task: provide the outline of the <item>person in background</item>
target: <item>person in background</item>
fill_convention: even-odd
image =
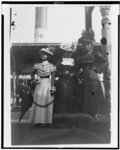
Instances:
[[[33,68],[34,69],[33,74],[33,76],[36,75],[37,83],[34,94],[34,97],[32,106],[30,115],[30,119],[29,121],[33,123],[37,126],[42,125],[48,125],[52,124],[53,114],[54,94],[55,89],[54,84],[54,80],[56,68],[53,64],[49,62],[50,57],[54,54],[53,53],[52,49],[46,48],[42,48],[40,51],[40,55],[42,62],[35,64]]]

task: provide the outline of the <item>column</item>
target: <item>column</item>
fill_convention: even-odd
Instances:
[[[88,30],[92,28],[92,12],[94,8],[93,6],[91,7],[86,6],[85,9],[85,22],[86,30]]]
[[[34,41],[37,42],[41,42],[45,37],[45,35],[47,27],[47,7],[36,7],[35,10],[35,34]]]
[[[111,86],[110,88],[111,80],[111,50],[110,35],[110,23],[111,25],[109,18],[109,16],[110,6],[102,6],[101,5],[100,10],[102,17],[101,23],[102,25],[102,40],[101,40],[103,47],[103,55],[107,62],[108,62],[108,66],[105,72],[104,73],[104,81],[105,93],[105,97],[106,99],[109,103],[110,105],[110,92]]]

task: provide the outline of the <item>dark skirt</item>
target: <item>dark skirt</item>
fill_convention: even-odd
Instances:
[[[104,104],[105,102],[102,88],[101,84],[99,80],[94,80],[94,79],[92,80],[88,79],[88,80],[86,79],[83,84],[84,96],[84,112],[89,114],[93,116],[94,116],[98,113],[103,114],[104,112]]]
[[[74,79],[65,77],[61,77],[58,81],[56,85],[55,103],[54,108],[54,112],[57,113],[73,113],[80,112],[82,107],[83,101],[82,94],[83,96],[82,88],[77,83]]]

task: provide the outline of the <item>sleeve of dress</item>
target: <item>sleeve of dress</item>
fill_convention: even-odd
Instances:
[[[56,65],[56,76],[58,76],[58,77],[62,75],[63,73],[63,69],[64,71],[63,66],[62,64],[61,66],[61,61],[58,61]]]
[[[103,73],[106,69],[108,65],[108,62],[102,57],[96,57],[95,62],[95,67],[98,73]]]
[[[35,64],[33,67],[34,70],[38,70],[38,66],[39,68],[38,64]]]
[[[54,91],[56,90],[55,85],[55,75],[56,67],[55,66],[51,64],[51,90]]]
[[[35,75],[38,69],[38,64],[35,64],[33,67],[33,71],[31,73],[32,81],[34,79],[34,75]]]
[[[55,72],[56,70],[56,65],[55,67],[52,63],[51,66],[51,72]]]

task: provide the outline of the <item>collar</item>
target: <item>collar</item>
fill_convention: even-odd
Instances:
[[[41,63],[44,64],[44,65],[49,63],[48,60],[46,60]]]

